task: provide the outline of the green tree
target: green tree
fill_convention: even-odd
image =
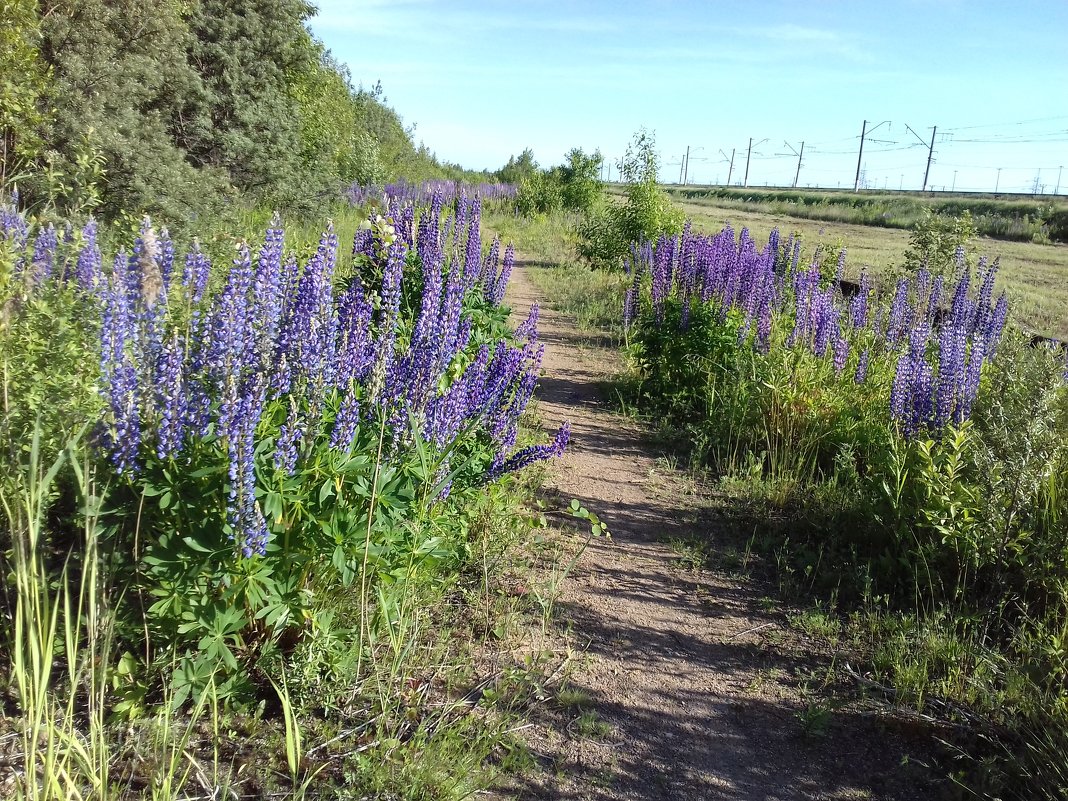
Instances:
[[[38,157],[42,143],[39,135],[39,128],[45,119],[41,106],[41,98],[46,94],[48,86],[48,69],[39,56],[40,27],[36,0],[0,0],[0,17],[4,22],[0,29],[0,189],[17,180],[24,170]]]
[[[306,81],[320,64],[320,53],[304,23],[315,13],[312,5],[302,0],[200,0],[190,13],[187,63],[199,79],[171,120],[175,140],[194,166],[224,170],[237,188],[271,200],[294,196],[302,187],[301,108],[295,87]]]
[[[100,192],[101,212],[108,218],[145,211],[172,221],[193,217],[225,185],[221,178],[200,173],[191,166],[169,132],[169,123],[191,93],[198,91],[197,75],[187,67],[186,54],[190,38],[178,0],[66,0],[41,5],[41,57],[52,71],[52,117],[42,132],[48,147],[40,154],[38,174],[28,183],[32,202],[56,204],[61,211],[79,209],[96,198],[85,199],[86,194]]]
[[[511,156],[506,164],[495,173],[497,180],[503,183],[509,183],[518,186],[525,180],[530,178],[538,171],[538,165],[534,158],[533,152],[530,148],[526,148],[517,156]]]
[[[564,164],[556,169],[562,189],[562,199],[564,207],[570,210],[585,212],[593,208],[603,193],[603,186],[599,178],[599,172],[603,158],[598,150],[588,155],[580,148],[574,148],[567,153]]]
[[[353,184],[374,184],[382,182],[385,177],[377,140],[366,128],[346,68],[335,61],[322,45],[317,45],[320,55],[316,66],[298,79],[291,88],[300,105],[300,169],[306,189],[303,197],[314,200],[316,196],[324,199],[336,197],[340,187]]]

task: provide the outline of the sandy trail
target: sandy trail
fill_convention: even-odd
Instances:
[[[608,799],[910,799],[935,797],[919,786],[916,770],[902,768],[903,738],[870,713],[836,710],[818,735],[806,734],[802,721],[807,677],[818,684],[824,660],[807,653],[785,626],[782,613],[762,598],[772,592],[753,580],[711,570],[682,568],[669,539],[698,537],[717,545],[717,520],[703,510],[686,477],[670,469],[640,428],[610,410],[601,398],[601,386],[621,367],[619,352],[576,330],[570,320],[542,304],[539,331],[546,348],[538,408],[548,430],[570,419],[573,435],[567,455],[553,466],[549,484],[565,500],[578,498],[610,526],[612,541],[594,541],[567,582],[557,605],[557,623],[579,652],[569,683],[590,697],[584,708],[606,725],[593,735],[576,725],[577,710],[546,713],[528,732],[532,750],[543,758],[544,770],[507,790],[515,798]],[[512,275],[508,301],[521,318],[539,293],[520,264]]]

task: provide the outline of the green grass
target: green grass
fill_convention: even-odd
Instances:
[[[484,216],[484,225],[501,236],[501,240],[515,243],[518,259],[524,263],[530,277],[541,294],[554,308],[572,317],[583,331],[607,331],[620,337],[623,297],[630,280],[625,274],[593,269],[579,262],[575,250],[574,220],[560,215],[530,219],[500,214]]]

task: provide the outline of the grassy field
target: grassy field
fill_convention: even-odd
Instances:
[[[729,223],[737,229],[747,226],[758,242],[765,240],[771,229],[777,227],[784,233],[798,231],[810,243],[823,242],[828,247],[841,245],[847,248],[847,272],[854,276],[867,266],[877,274],[885,274],[901,261],[909,240],[909,231],[874,226],[812,220],[788,215],[740,209],[713,199],[690,199],[680,204],[698,231],[711,232]],[[1068,244],[1045,245],[999,240],[983,237],[978,240],[979,253],[1001,261],[1000,285],[1008,292],[1013,305],[1013,315],[1019,325],[1062,339],[1068,339]]]
[[[831,222],[845,222],[906,230],[911,230],[928,212],[953,217],[969,211],[977,233],[992,238],[1045,244],[1051,242],[1068,242],[1068,205],[1062,197],[951,193],[888,192],[835,190],[801,190],[780,188],[702,187],[670,185],[665,188],[674,199],[684,201],[709,201],[751,211],[763,211]]]

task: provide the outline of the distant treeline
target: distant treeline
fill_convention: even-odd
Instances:
[[[227,206],[267,205],[288,211],[313,211],[338,198],[341,187],[404,178],[417,181],[435,178],[480,180],[456,166],[441,164],[425,146],[416,145],[398,114],[386,105],[380,86],[355,87],[346,68],[337,62],[307,28],[315,6],[297,0],[0,0],[0,190],[19,189],[22,206],[65,214],[92,212],[108,221],[145,212],[173,224],[211,214]]]
[[[685,200],[715,200],[733,205],[810,219],[910,229],[923,219],[926,210],[942,215],[956,217],[967,211],[971,213],[977,234],[1000,239],[1039,242],[1068,242],[1068,204],[1061,201],[1042,200],[1002,199],[992,196],[933,198],[919,194],[816,191],[716,187],[668,188],[676,197]]]

